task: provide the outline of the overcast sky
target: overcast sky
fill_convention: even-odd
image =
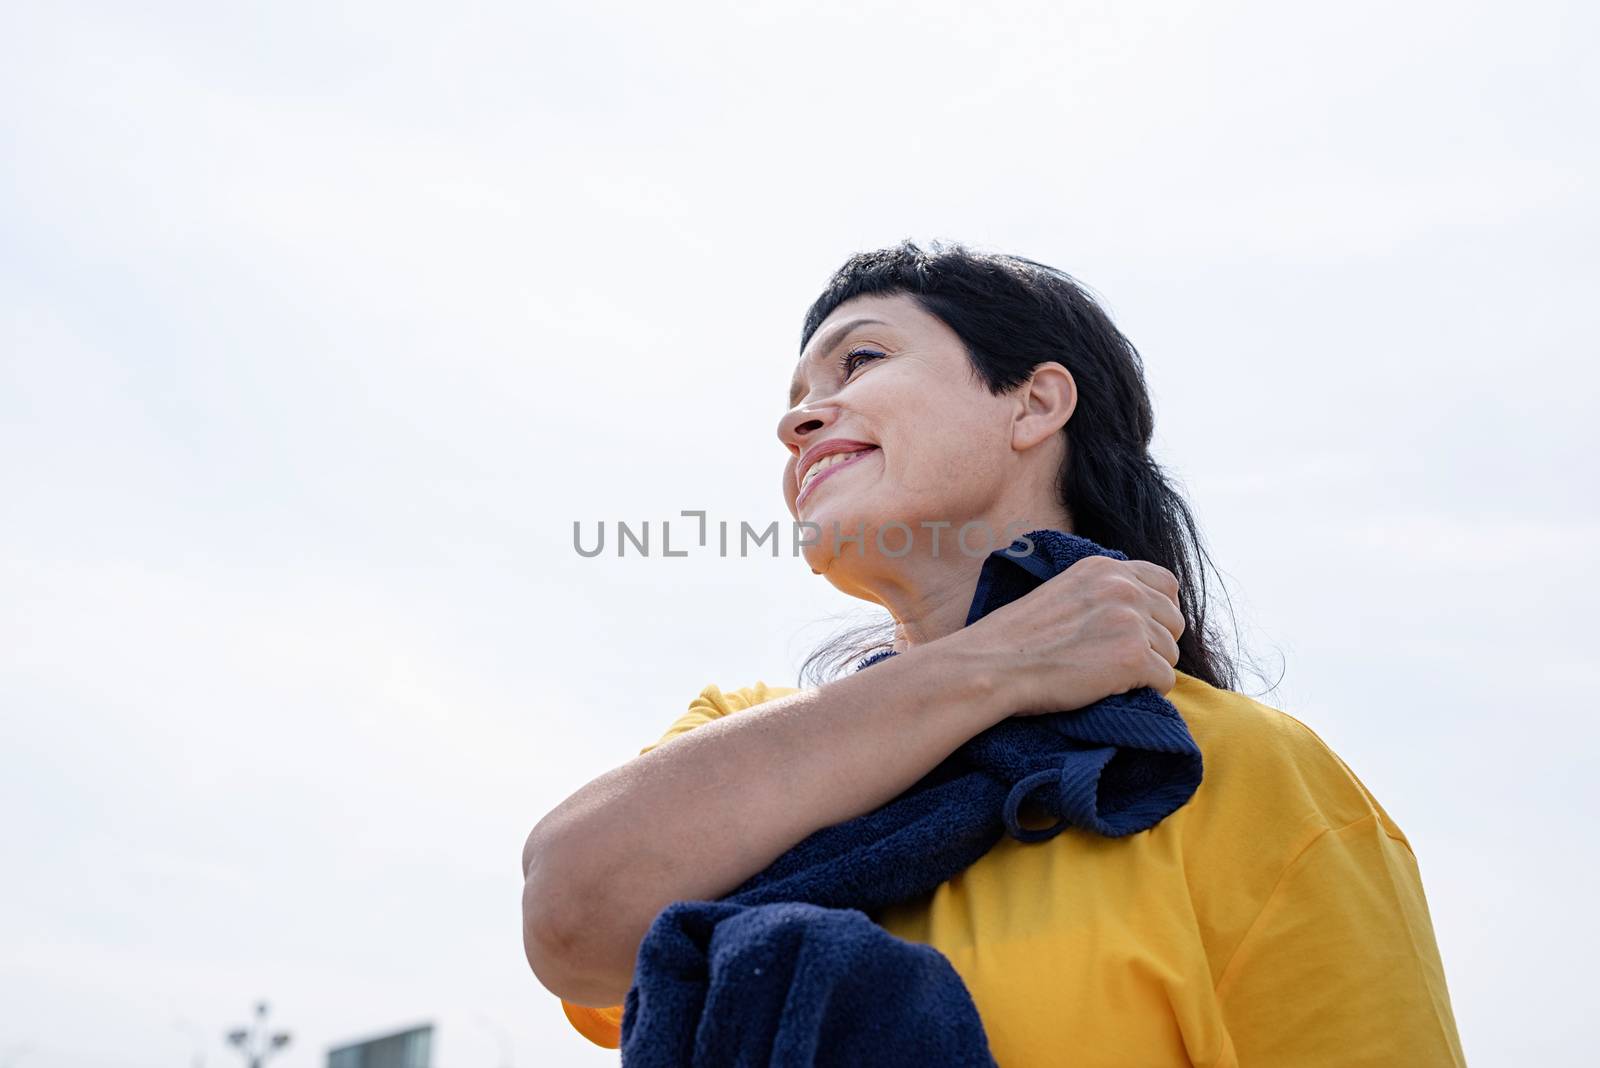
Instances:
[[[578,558],[571,523],[661,520],[691,508],[730,522],[784,519],[777,437],[804,309],[846,255],[906,238],[958,240],[1059,265],[1092,287],[1143,354],[1157,410],[1156,454],[1186,489],[1261,677],[1240,688],[1306,722],[1357,771],[1416,847],[1465,1050],[1474,1066],[1576,1063],[1588,1050],[1598,885],[1594,838],[1596,503],[1594,9],[1576,4],[1350,3],[590,3],[581,4],[11,4],[0,23],[0,717],[0,1066],[105,1068],[234,1063],[219,1036],[264,996],[296,1037],[282,1068],[315,1068],[337,1042],[432,1019],[440,1067],[614,1064],[575,1033],[521,958],[518,853],[532,823],[572,791],[656,738],[704,685],[793,684],[800,659],[856,607],[794,557]]]

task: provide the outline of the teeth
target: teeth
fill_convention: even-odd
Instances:
[[[801,492],[821,473],[837,463],[857,456],[865,450],[856,450],[849,452],[837,452],[828,454],[813,463],[807,471],[800,487]]]

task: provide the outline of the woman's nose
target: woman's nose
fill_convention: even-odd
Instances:
[[[834,418],[834,410],[831,406],[807,405],[794,408],[784,415],[778,427],[778,435],[785,445],[797,453],[804,448],[806,443],[818,431],[831,424]]]

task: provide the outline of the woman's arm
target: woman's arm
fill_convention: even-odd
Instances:
[[[1081,708],[1105,696],[1149,685],[1164,693],[1172,689],[1177,637],[1182,629],[1175,578],[1157,565],[1098,557],[1082,562],[974,625],[886,660],[872,669],[711,722],[596,778],[539,821],[524,845],[524,943],[529,964],[543,985],[562,998],[581,1005],[608,1006],[622,1002],[630,986],[638,945],[661,908],[675,900],[723,897],[814,831],[872,811],[902,793],[967,740],[1012,713]]]

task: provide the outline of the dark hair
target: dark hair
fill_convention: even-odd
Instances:
[[[890,248],[853,255],[835,274],[804,316],[801,351],[819,326],[841,303],[862,295],[905,294],[952,329],[962,339],[974,369],[994,395],[1024,384],[1038,364],[1056,360],[1072,373],[1080,398],[1064,431],[1069,443],[1057,486],[1075,533],[1136,559],[1161,564],[1177,577],[1186,626],[1179,640],[1178,670],[1224,690],[1236,686],[1236,667],[1208,623],[1204,559],[1209,561],[1188,505],[1149,453],[1155,420],[1139,354],[1082,285],[1063,271],[1017,256],[973,251],[959,244],[933,243],[927,251],[908,240]],[[862,657],[893,645],[894,622],[889,619],[847,629],[813,652],[801,667],[800,684],[826,682]]]

